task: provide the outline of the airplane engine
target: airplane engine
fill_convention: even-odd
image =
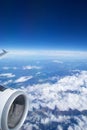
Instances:
[[[0,86],[0,130],[19,130],[23,124],[27,115],[28,111],[28,104],[29,106],[28,101],[27,95],[24,91],[17,89],[18,90],[14,89],[6,89],[2,86]]]

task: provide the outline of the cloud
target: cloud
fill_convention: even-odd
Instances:
[[[59,76],[53,76],[47,79],[52,81],[57,80],[58,82]]]
[[[8,70],[9,70],[9,67],[4,67],[1,69]]]
[[[36,75],[40,75],[41,73],[42,72],[37,72]]]
[[[16,67],[12,67],[13,70],[19,69]]]
[[[13,82],[13,80],[9,80],[7,81],[1,84],[5,85],[9,85],[8,84]]]
[[[57,60],[53,60],[54,63],[63,64],[63,61]]]
[[[29,86],[26,88],[23,89],[28,92],[29,96],[30,105],[29,106],[29,112],[28,117],[26,121],[28,123],[25,123],[23,128],[27,129],[30,128],[38,130],[38,129],[43,130],[43,128],[47,130],[51,128],[52,129],[65,130],[63,129],[72,130],[83,130],[81,129],[87,130],[87,71],[77,71],[77,73],[76,73],[71,76],[66,76],[60,79],[54,84],[47,83],[32,85],[34,86]]]
[[[28,68],[28,70],[35,69],[41,69],[41,67],[37,66],[23,66],[23,70],[27,70]]]
[[[86,104],[87,96],[87,71],[83,71],[78,74],[76,74],[72,76],[66,76],[63,78],[62,78],[59,80],[54,84],[47,83],[39,84],[32,86],[27,87],[27,90],[32,101],[32,106],[33,104],[36,108],[36,106],[38,107],[40,103],[43,106],[47,106],[52,109],[54,109],[57,104],[57,107],[61,110],[69,110],[69,108],[73,109],[84,110],[82,109],[87,109],[87,102]],[[36,100],[36,103],[33,103],[33,100]]]
[[[19,78],[14,81],[14,83],[18,83],[25,82],[33,78],[33,76],[23,76]]]
[[[0,77],[12,78],[16,76],[15,75],[11,73],[2,73],[1,75],[0,73]]]
[[[20,69],[26,70],[37,69],[41,69],[41,67],[39,66],[35,66],[27,65],[29,66],[24,66],[21,68]],[[1,68],[4,70],[10,70],[8,69],[16,70],[20,68],[13,66],[15,67],[8,67],[6,66]]]
[[[18,68],[16,67],[5,67],[7,66],[1,68],[4,70],[8,70],[11,69],[16,70]]]

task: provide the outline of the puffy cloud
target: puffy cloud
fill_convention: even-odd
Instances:
[[[24,90],[28,92],[29,96],[30,103],[29,108],[29,114],[25,124],[24,123],[25,129],[25,130],[29,128],[35,129],[38,130],[42,130],[44,129],[49,130],[50,128],[55,130],[56,129],[61,130],[65,129],[70,130],[83,130],[81,129],[87,130],[87,71],[80,71],[70,76],[66,76],[60,79],[54,84],[47,83],[32,85],[34,86],[29,86]]]
[[[48,106],[49,108],[54,109],[55,105],[61,110],[69,110],[69,108],[76,109],[80,110],[87,109],[87,102],[86,104],[87,96],[87,71],[83,71],[78,74],[78,73],[72,76],[66,76],[63,78],[62,78],[59,80],[54,84],[47,83],[34,85],[32,86],[27,87],[28,92],[30,97],[31,97],[32,103],[31,105],[36,107],[37,106],[40,104],[44,106]],[[32,101],[36,100],[36,103]]]
[[[14,83],[18,83],[25,82],[33,78],[33,76],[23,76],[19,78],[14,81]]]
[[[1,75],[0,73],[0,77],[4,77],[9,78],[15,77],[15,75],[11,73],[2,73]]]

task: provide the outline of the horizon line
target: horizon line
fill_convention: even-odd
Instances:
[[[30,49],[22,49],[18,50],[17,48],[17,50],[13,49],[8,49],[10,50],[4,49],[8,51],[8,55],[13,55],[17,56],[15,55],[24,56],[45,56],[52,57],[50,56],[55,57],[61,56],[74,57],[85,57],[83,56],[87,57],[87,51],[81,51],[77,50],[79,51],[75,50],[76,51],[70,50],[44,50],[40,49],[42,50],[38,49],[40,50],[35,49],[37,50],[33,49],[28,50]]]

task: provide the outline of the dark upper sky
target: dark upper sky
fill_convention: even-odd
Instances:
[[[0,0],[0,48],[15,48],[20,49],[24,48],[25,49],[48,49],[69,50],[87,50],[87,1],[81,0]]]

